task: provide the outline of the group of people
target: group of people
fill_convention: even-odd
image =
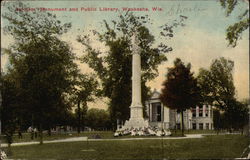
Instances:
[[[31,133],[31,139],[34,140],[32,139],[37,138],[38,131],[37,128],[34,128],[30,126],[27,131],[29,133]]]

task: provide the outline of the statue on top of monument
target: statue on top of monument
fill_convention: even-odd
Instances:
[[[135,53],[140,54],[140,45],[139,47],[140,42],[139,37],[137,31],[135,31],[132,36],[131,38],[132,46],[132,54],[137,54]]]

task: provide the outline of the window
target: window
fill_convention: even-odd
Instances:
[[[193,112],[192,115],[192,117],[196,117],[196,112]]]
[[[193,123],[192,126],[193,129],[196,130],[196,123]]]
[[[196,117],[196,109],[194,108],[192,108],[192,117]]]
[[[204,116],[202,115],[203,113],[203,108],[201,107],[199,107],[199,117],[200,117]]]
[[[208,108],[206,106],[205,111],[205,116],[208,117]]]
[[[203,130],[203,123],[199,123],[199,129],[202,130]]]
[[[208,131],[209,127],[209,123],[206,123],[206,128]]]

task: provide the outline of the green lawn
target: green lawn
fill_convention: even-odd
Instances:
[[[92,138],[97,134],[101,136],[101,138],[107,139],[108,138],[114,138],[113,136],[113,132],[111,131],[94,131],[90,132],[84,132],[79,134],[75,133],[70,134],[68,133],[52,133],[52,135],[50,136],[46,133],[43,134],[43,139],[46,140],[53,140],[69,138],[83,136],[87,136],[88,138]],[[35,138],[32,141],[31,138],[31,134],[29,133],[24,133],[22,134],[23,138],[21,139],[20,140],[16,134],[13,137],[13,143],[24,142],[26,142],[39,141],[39,137]],[[2,142],[6,143],[6,140],[2,134],[1,138]]]
[[[249,138],[241,135],[214,135],[210,136],[206,136],[205,138],[196,139],[192,139],[166,140],[162,141],[161,139],[157,140],[151,140],[149,139],[145,140],[123,141],[101,141],[89,142],[88,147],[86,142],[78,142],[58,143],[38,145],[21,146],[11,147],[11,152],[7,152],[13,154],[8,158],[25,158],[29,159],[34,158],[40,158],[47,159],[51,158],[62,159],[68,159],[70,158],[75,159],[79,158],[84,159],[146,159],[173,158],[235,158],[240,157],[243,151],[249,144]],[[3,148],[6,150],[8,148]]]
[[[107,139],[114,138],[116,137],[113,137],[114,132],[110,131],[93,131],[91,132],[83,132],[79,134],[75,133],[70,134],[66,133],[54,133],[50,136],[49,137],[47,133],[44,133],[43,136],[44,140],[52,140],[68,138],[82,136],[86,136],[89,138],[94,138],[94,136],[98,134],[102,139]],[[19,139],[17,135],[14,135],[13,138],[13,143],[24,142],[35,141],[39,141],[39,138],[35,138],[34,140],[31,140],[31,136],[30,133],[23,133],[23,138],[21,139]],[[190,131],[185,130],[184,134],[211,134],[216,133],[216,131],[210,130],[188,130]],[[173,135],[171,136],[176,137],[182,136],[181,135],[181,131],[179,130],[175,131],[173,130],[171,131]],[[134,138],[129,135],[130,136],[126,136],[118,137],[119,138]],[[1,138],[2,142],[6,143],[4,136],[1,136]]]
[[[215,130],[184,130],[184,134],[217,134],[217,131]],[[171,130],[172,136],[180,136],[181,134],[181,130]],[[221,131],[218,133],[226,133],[226,131]]]

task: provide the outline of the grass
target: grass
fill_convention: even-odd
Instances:
[[[145,140],[123,141],[94,141],[88,142],[79,142],[57,143],[39,145],[19,146],[11,147],[11,150],[9,158],[19,159],[20,158],[32,159],[36,158],[53,159],[98,159],[96,160],[103,159],[149,159],[172,158],[193,158],[198,159],[207,158],[236,158],[240,156],[245,148],[249,145],[249,138],[241,135],[214,135],[210,136],[205,136],[205,138],[195,139],[182,139],[176,140],[172,139],[164,140],[151,140],[149,139]],[[6,150],[8,148],[3,148]]]
[[[135,138],[128,135],[129,136],[115,137],[113,136],[114,132],[112,131],[93,131],[89,132],[83,132],[79,134],[75,133],[70,133],[72,134],[61,132],[63,133],[52,133],[52,135],[50,136],[46,133],[43,134],[43,140],[52,140],[63,139],[68,138],[85,136],[89,138],[89,139],[93,139],[95,135],[99,135],[102,139],[123,138]],[[31,139],[31,134],[29,133],[23,133],[23,138],[21,139],[19,139],[17,134],[16,133],[13,137],[13,143],[24,142],[28,142],[39,141],[39,137],[32,140]],[[216,131],[212,130],[185,130],[184,134],[216,134]],[[170,136],[174,137],[178,137],[182,136],[181,131],[182,130],[171,130],[172,135]],[[2,134],[1,139],[2,143],[6,143],[6,140]],[[140,136],[135,136],[138,137],[142,137]],[[149,136],[148,138],[150,138]]]
[[[184,134],[217,134],[217,131],[213,130],[184,130]],[[171,130],[172,136],[181,136],[181,130]],[[226,133],[223,131],[219,132],[222,133]]]
[[[47,133],[44,133],[43,136],[43,140],[52,140],[63,139],[67,138],[78,137],[85,136],[89,138],[94,138],[94,136],[98,134],[98,135],[102,136],[100,137],[105,139],[110,138],[114,138],[113,136],[113,132],[111,131],[93,131],[91,132],[83,132],[79,134],[77,133],[70,133],[72,134],[66,133],[52,133],[50,137]],[[23,133],[22,136],[23,136],[21,140],[20,138],[19,140],[18,135],[15,134],[13,137],[13,143],[24,142],[28,142],[39,141],[39,137],[35,138],[32,141],[31,138],[31,134],[29,133]],[[6,138],[5,140],[4,136],[1,136],[1,138],[2,142],[6,143]]]

